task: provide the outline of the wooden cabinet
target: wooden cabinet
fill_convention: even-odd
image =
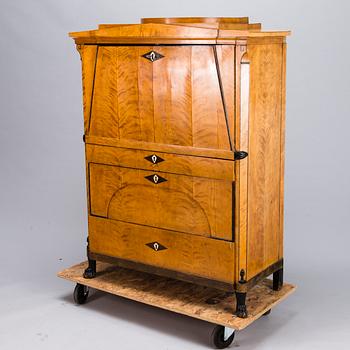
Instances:
[[[84,121],[84,131],[89,220],[88,247],[89,266],[85,272],[85,278],[94,278],[96,271],[96,260],[111,261],[115,264],[236,292],[238,317],[246,317],[245,296],[251,286],[273,273],[274,289],[279,289],[282,283],[283,265],[283,205],[285,74],[285,38],[290,32],[261,32],[261,24],[249,24],[247,18],[153,18],[134,25],[100,25],[98,30],[71,33],[82,58]]]

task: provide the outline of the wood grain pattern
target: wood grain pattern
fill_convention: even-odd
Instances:
[[[280,192],[279,196],[280,210],[279,216],[280,220],[279,231],[279,253],[278,251],[279,259],[283,257],[284,228],[284,179],[285,157],[285,120],[286,98],[286,45],[284,42],[282,45],[282,63],[281,80],[282,78],[281,87],[281,120],[280,143]]]
[[[190,235],[183,233],[137,225],[124,222],[89,216],[89,240],[91,252],[124,259],[142,263],[146,263],[151,265],[223,282],[233,283],[234,279],[233,271],[231,267],[234,263],[234,243],[195,235]],[[168,249],[155,251],[146,244],[154,242],[157,242]]]
[[[160,172],[148,171],[90,163],[89,171],[90,183],[91,214],[112,219],[187,233],[219,238],[232,240],[232,219],[231,182],[212,179],[178,175]],[[164,182],[155,184],[144,177],[154,175],[154,174],[167,180]]]
[[[245,328],[294,292],[297,287],[285,283],[281,291],[271,291],[271,280],[266,280],[259,284],[249,291],[247,296],[248,318],[244,319],[233,316],[235,308],[235,298],[229,294],[213,288],[204,287],[189,283],[113,266],[107,263],[98,263],[96,268],[99,272],[96,278],[88,280],[81,277],[88,263],[84,262],[57,273],[58,277],[129,299],[185,315],[216,324],[222,325],[237,330],[241,330]],[[215,300],[216,304],[212,305],[208,304],[207,300]]]
[[[163,58],[153,63],[148,61],[148,64],[153,66],[153,84],[155,131],[155,141],[158,143],[165,143],[178,145],[193,146],[192,138],[191,85],[191,46],[185,47],[155,47],[155,51],[163,55]]]
[[[153,23],[149,22],[140,24],[127,24],[105,25],[100,26],[97,30],[78,32],[73,32],[68,34],[74,39],[77,44],[113,44],[128,43],[133,44],[137,43],[148,44],[216,44],[222,41],[233,41],[247,38],[284,37],[291,34],[287,31],[282,31],[268,32],[260,30],[260,24],[241,23],[247,19],[224,18],[197,18],[198,22],[189,23],[195,18],[181,21],[181,23],[175,23],[178,19],[169,24],[163,23]],[[173,20],[169,19],[164,21],[170,22]]]
[[[174,47],[158,46],[153,49],[164,57],[154,62],[149,61],[141,55],[147,53],[150,48],[125,46],[114,47],[105,46],[99,48],[92,110],[91,125],[89,135],[176,145],[221,149],[229,149],[229,145],[217,74],[212,47],[208,46],[194,46]],[[233,59],[234,51],[224,48],[222,57],[225,68],[225,78],[226,86],[233,78],[234,70],[229,68],[226,53],[232,53],[229,58]],[[144,84],[148,77],[152,83]],[[232,106],[232,98],[227,99]]]
[[[138,86],[138,108],[142,134],[140,136],[140,140],[147,142],[155,142],[155,131],[154,108],[154,93],[153,95],[154,78],[153,65],[146,62],[141,56],[142,55],[153,50],[153,46],[144,46],[139,48],[138,53],[139,57],[138,60],[138,74],[137,78]]]
[[[285,38],[289,32],[262,32],[260,24],[249,23],[248,18],[193,18],[151,18],[138,25],[100,25],[98,30],[70,34],[78,44],[82,60],[85,147],[86,153],[88,206],[90,215],[89,236],[94,236],[94,253],[134,260],[130,247],[133,241],[141,245],[140,237],[161,238],[180,249],[175,255],[168,255],[175,261],[155,260],[146,254],[141,257],[142,263],[161,267],[163,263],[171,270],[227,282],[237,286],[240,270],[244,270],[246,279],[252,279],[283,258],[283,212],[285,101]],[[153,50],[165,57],[152,62],[142,56]],[[233,148],[248,152],[247,158],[235,162]],[[158,184],[150,183],[145,177],[155,174],[168,180]],[[163,159],[159,164],[152,164],[144,158],[154,154]],[[194,244],[196,251],[191,255],[188,247]],[[187,240],[186,251],[178,246]],[[227,124],[234,147],[230,147]],[[218,278],[213,271],[220,271]]]
[[[91,102],[93,90],[94,77],[95,73],[95,67],[97,51],[97,45],[78,45],[77,48],[80,54],[82,63],[82,82],[83,100],[84,122],[84,133],[85,135],[88,131],[90,121],[91,107]]]
[[[226,128],[223,130],[218,128],[219,121],[225,122],[225,118],[223,109],[214,57],[213,48],[209,46],[197,46],[192,48],[193,84],[193,89],[192,104],[193,114],[192,118],[193,122],[193,146],[200,147],[223,149],[229,149],[229,143]]]
[[[184,25],[194,27],[219,29],[250,30],[258,31],[261,30],[261,23],[248,23],[249,21],[248,17],[172,17],[168,18],[142,18],[141,21],[142,24],[156,23],[161,24]],[[103,25],[103,27],[111,27],[111,25]],[[101,25],[98,26],[101,28]]]
[[[166,144],[162,144],[150,142],[137,141],[131,140],[121,140],[114,138],[102,137],[90,136],[86,136],[85,140],[87,144],[117,147],[132,149],[149,150],[149,151],[158,152],[171,153],[181,155],[188,155],[200,157],[220,159],[227,160],[234,160],[234,155],[231,150],[215,149],[200,147],[182,146]]]
[[[113,50],[116,55],[118,60],[117,71],[117,86],[114,86],[116,93],[118,108],[118,119],[119,139],[130,139],[141,140],[144,134],[141,128],[142,122],[140,116],[138,91],[139,93],[138,75],[139,61],[141,61],[138,47],[122,47],[115,48],[107,48]]]
[[[281,231],[280,224],[280,211],[281,151],[281,118],[282,62],[282,45],[277,44],[257,45],[248,45],[248,50],[251,69],[251,78],[249,113],[249,153],[248,162],[249,166],[248,179],[248,256],[253,258],[248,259],[248,279],[279,259],[279,247]]]
[[[117,80],[118,76],[118,51],[113,48],[107,47],[100,47],[98,53],[96,68],[95,80],[93,96],[93,101],[91,113],[91,118],[89,134],[93,134],[98,136],[113,137],[119,138],[119,106],[117,97],[118,89],[118,84]]]
[[[235,74],[235,51],[236,49],[234,45],[218,45],[216,48],[218,58],[218,62],[220,74],[222,82],[223,91],[226,108],[228,119],[230,133],[232,142],[235,143],[235,136],[234,132],[235,128]],[[226,123],[224,118],[218,118],[218,129],[220,130],[219,135],[225,135],[227,132],[227,128]],[[228,143],[227,145],[228,140],[225,137],[224,141],[219,139],[219,142],[224,142],[221,148],[228,148]],[[222,103],[221,99],[219,103]]]
[[[250,85],[250,62],[247,53],[247,47],[243,45],[236,47],[236,97],[236,145],[237,149],[248,152],[248,157],[250,157],[249,142],[249,103],[250,93],[249,89]],[[240,272],[243,270],[245,274],[245,279],[247,279],[247,241],[248,229],[247,225],[248,205],[248,159],[246,158],[235,163],[236,176],[237,178],[235,189],[235,201],[236,205],[235,212],[235,233],[237,245],[236,246],[236,280],[239,280]]]
[[[121,148],[86,144],[87,162],[127,167],[132,168],[136,168],[146,170],[158,171],[192,176],[234,181],[234,162],[232,161],[217,159],[194,156],[172,154],[170,153],[147,151],[136,149]],[[164,161],[154,164],[144,158],[155,155]]]

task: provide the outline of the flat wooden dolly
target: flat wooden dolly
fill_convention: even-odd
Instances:
[[[126,298],[209,322],[215,324],[211,337],[211,342],[214,347],[224,349],[232,343],[236,330],[242,330],[263,315],[267,315],[273,307],[295,291],[296,286],[285,283],[280,291],[272,291],[272,281],[267,279],[258,284],[248,292],[247,299],[248,317],[244,319],[234,316],[236,299],[234,295],[223,291],[177,280],[115,266],[107,263],[97,262],[97,274],[95,278],[87,279],[83,277],[84,270],[87,266],[87,262],[82,262],[58,273],[58,277],[77,283],[73,296],[76,303],[81,304],[85,303],[88,297],[89,287]]]

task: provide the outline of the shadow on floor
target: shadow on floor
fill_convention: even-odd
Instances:
[[[87,303],[76,307],[86,308],[97,313],[102,313],[112,318],[117,318],[127,322],[158,331],[164,334],[168,334],[174,337],[184,339],[190,342],[210,348],[210,335],[215,325],[210,323],[172,312],[113,295],[100,291],[90,289],[90,294]],[[231,347],[237,347],[244,344],[244,347],[251,349],[258,347],[260,342],[265,341],[270,337],[280,328],[284,326],[291,318],[290,317],[282,322],[273,322],[273,327],[269,326],[271,318],[273,318],[273,311],[270,316],[264,317],[253,324],[243,331],[237,332],[235,341]],[[60,297],[63,302],[75,305],[71,294]]]

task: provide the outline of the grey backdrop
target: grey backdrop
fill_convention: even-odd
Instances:
[[[0,137],[0,248],[0,349],[87,349],[92,348],[141,349],[207,349],[206,338],[211,328],[210,324],[96,292],[89,304],[77,307],[71,301],[72,284],[54,277],[57,271],[85,258],[86,227],[82,105],[81,92],[80,58],[66,32],[93,29],[100,23],[137,23],[140,17],[169,16],[249,16],[252,21],[262,21],[266,29],[291,29],[294,35],[288,39],[287,74],[287,111],[285,221],[285,244],[286,280],[298,284],[299,289],[296,294],[275,309],[270,316],[259,321],[237,335],[236,345],[244,349],[314,349],[318,348],[349,349],[350,308],[349,295],[350,255],[348,251],[350,242],[348,225],[350,204],[349,127],[349,34],[348,16],[350,8],[348,1],[262,0],[228,1],[172,1],[158,0],[140,1],[17,0],[1,1],[0,10],[0,87],[1,114]]]

